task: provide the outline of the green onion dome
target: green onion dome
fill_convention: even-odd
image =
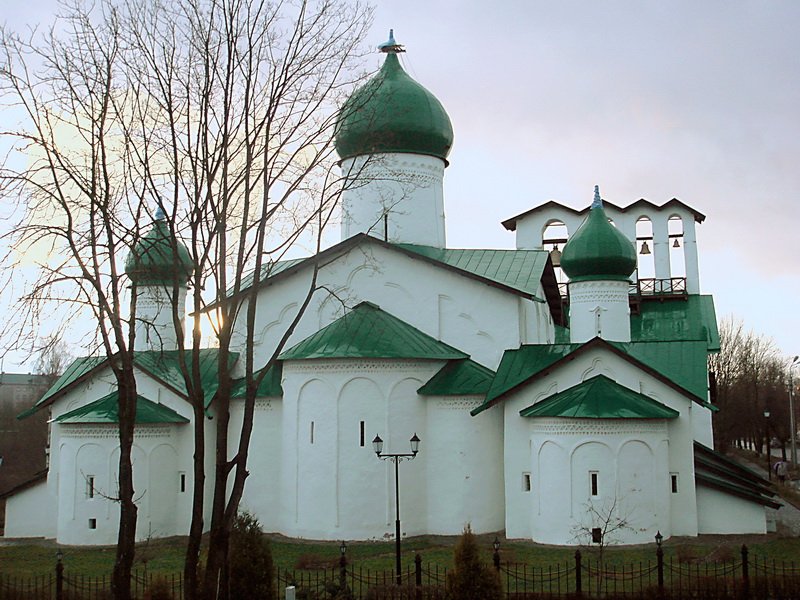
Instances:
[[[561,256],[561,267],[571,281],[590,280],[628,280],[637,266],[637,259],[634,245],[628,238],[609,222],[602,205],[598,187],[595,185],[595,198],[587,217],[564,247]]]
[[[188,250],[185,245],[178,240],[173,238],[163,212],[160,207],[156,213],[153,226],[134,246],[125,263],[125,271],[131,280],[138,285],[157,283],[171,284],[175,282],[186,283],[195,269]]]
[[[378,47],[387,55],[383,66],[377,75],[352,94],[342,107],[337,119],[335,146],[341,159],[383,152],[412,153],[434,156],[446,161],[453,142],[453,132],[450,120],[442,105],[433,94],[411,78],[402,68],[397,53],[402,52],[402,46],[396,44],[390,31],[390,41]]]

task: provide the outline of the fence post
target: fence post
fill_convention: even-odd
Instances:
[[[656,552],[657,560],[657,586],[658,584],[659,597],[663,597],[664,587],[664,567],[663,550],[660,544],[658,544]]]
[[[743,544],[741,548],[742,564],[743,592],[743,598],[745,599],[749,598],[749,565],[748,550],[747,546]]]
[[[582,560],[582,556],[579,548],[575,553],[575,587],[576,595],[580,596],[582,593],[582,568],[581,564]]]
[[[63,600],[63,580],[64,578],[63,573],[64,567],[62,561],[63,555],[61,551],[59,550],[56,555],[57,561],[55,568],[56,578],[56,600]]]
[[[344,541],[342,541],[340,547],[339,575],[339,588],[343,593],[346,588],[347,560],[346,555],[346,545]]]
[[[416,552],[414,560],[415,566],[415,585],[419,587],[422,585],[422,559],[420,553]]]

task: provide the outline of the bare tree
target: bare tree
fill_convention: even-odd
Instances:
[[[370,22],[371,10],[357,1],[329,0],[270,3],[258,0],[189,0],[174,5],[153,0],[105,1],[88,8],[77,2],[66,7],[58,28],[40,39],[2,32],[4,98],[24,110],[24,124],[5,133],[15,139],[19,152],[34,159],[22,165],[8,161],[0,179],[3,195],[20,197],[20,219],[5,266],[18,265],[20,255],[44,248],[46,257],[35,265],[35,279],[23,298],[19,321],[35,332],[49,302],[66,300],[92,314],[97,323],[96,347],[112,360],[120,392],[120,533],[114,577],[115,597],[128,599],[136,520],[130,461],[136,390],[133,370],[137,290],[118,263],[140,239],[139,224],[148,225],[159,208],[164,214],[176,260],[184,243],[192,259],[189,302],[194,316],[211,315],[217,352],[217,385],[211,407],[216,423],[214,440],[205,440],[206,397],[200,362],[203,336],[199,317],[194,319],[188,340],[178,335],[178,358],[194,414],[193,508],[184,569],[187,599],[198,597],[197,580],[207,475],[203,460],[209,446],[215,455],[209,546],[203,584],[203,598],[226,597],[226,562],[231,530],[248,474],[247,462],[257,390],[317,290],[317,262],[310,260],[310,273],[296,312],[263,364],[256,364],[257,293],[290,248],[303,244],[315,254],[343,187],[332,146],[338,107],[363,75],[357,69],[362,57],[361,43]],[[229,427],[235,354],[245,378],[244,425],[232,440]],[[173,323],[180,332],[184,318],[177,275],[163,286],[173,305]]]
[[[772,422],[776,425],[772,433],[782,436],[784,426],[787,421],[784,403],[779,400],[785,397],[787,376],[786,364],[773,340],[765,336],[746,330],[743,322],[732,317],[727,317],[720,322],[721,351],[709,357],[709,369],[715,383],[717,404],[720,410],[715,416],[715,443],[720,449],[735,442],[760,451]],[[768,420],[764,415],[767,409],[773,416]]]

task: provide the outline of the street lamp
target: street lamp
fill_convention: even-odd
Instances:
[[[398,586],[402,584],[401,565],[401,540],[399,498],[399,463],[403,460],[413,460],[418,453],[420,440],[415,432],[410,441],[411,453],[383,453],[383,441],[377,434],[373,441],[373,448],[378,458],[382,460],[389,460],[393,462],[395,467],[395,483],[396,519],[395,526],[396,582]]]
[[[796,426],[796,420],[794,408],[794,386],[792,369],[797,365],[800,356],[795,356],[789,366],[789,401],[790,423],[790,436],[791,458],[792,464],[796,466],[797,464]]]
[[[768,479],[771,480],[771,453],[769,431],[769,422],[770,412],[768,408],[766,408],[763,413],[765,420],[765,431],[766,443],[765,448],[766,460],[766,464],[768,476]]]

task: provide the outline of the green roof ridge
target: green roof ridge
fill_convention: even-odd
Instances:
[[[597,375],[566,390],[555,394],[520,411],[522,417],[553,417],[609,419],[670,419],[679,417],[679,412],[647,396],[619,384],[604,375]]]
[[[119,423],[119,392],[116,390],[97,400],[63,414],[55,419],[55,422],[66,424],[80,424]],[[135,424],[189,423],[189,420],[167,406],[155,403],[137,394],[136,399],[136,407]]]
[[[422,386],[417,390],[418,394],[428,396],[450,396],[473,395],[485,396],[490,386],[495,373],[490,369],[481,365],[470,359],[462,359],[450,361]]]
[[[285,351],[279,356],[279,360],[293,360],[327,358],[394,358],[447,360],[468,358],[468,355],[436,339],[382,310],[377,306],[369,302],[361,302],[342,317]]]
[[[282,362],[275,362],[266,373],[260,383],[256,391],[256,397],[279,397],[283,395],[281,383],[282,379]],[[245,399],[247,382],[245,377],[244,377],[232,381],[231,398],[236,399]],[[263,371],[263,369],[252,374],[254,379],[258,377]]]

